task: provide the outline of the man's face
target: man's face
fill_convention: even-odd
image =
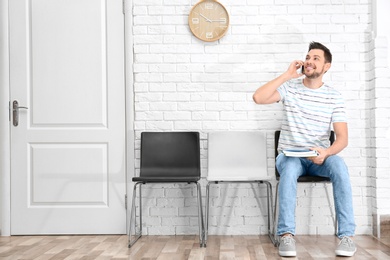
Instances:
[[[306,77],[310,79],[314,79],[319,77],[323,75],[330,67],[330,63],[325,61],[324,55],[324,51],[319,49],[313,49],[308,52],[304,64],[304,68],[303,72]]]

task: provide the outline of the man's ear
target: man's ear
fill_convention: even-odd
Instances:
[[[327,64],[326,62],[324,66],[325,72],[325,73],[330,69],[331,65],[330,61],[329,63],[328,61]]]

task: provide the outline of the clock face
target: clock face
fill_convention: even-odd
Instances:
[[[191,31],[195,36],[201,40],[209,42],[218,40],[224,36],[228,29],[229,23],[229,16],[227,11],[223,5],[216,1],[212,0],[204,0],[199,2],[191,9],[188,20]]]

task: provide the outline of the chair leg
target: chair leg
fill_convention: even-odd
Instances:
[[[274,237],[273,241],[275,248],[279,244],[277,236],[277,232],[278,216],[277,217],[278,209],[278,193],[279,183],[278,181],[276,185],[275,200],[273,218],[273,237]]]
[[[206,197],[205,218],[205,229],[204,244],[205,248],[207,244],[208,233],[209,223],[209,195],[210,197],[209,191],[210,187],[210,183],[207,183],[206,188]]]
[[[263,181],[263,183],[265,183],[267,187],[267,203],[268,221],[268,234],[271,241],[275,246],[276,242],[276,241],[274,233],[272,231],[274,223],[273,219],[273,202],[272,187],[271,183],[267,181]],[[272,227],[271,225],[272,223]]]
[[[201,188],[200,183],[197,182],[196,185],[197,185],[198,203],[198,213],[199,231],[199,237],[200,247],[206,247],[206,245],[204,241],[205,235],[205,227],[203,217],[203,210],[202,201]]]
[[[331,215],[334,225],[335,230],[335,234],[337,237],[337,232],[338,226],[337,217],[336,213],[334,214],[333,215],[332,205],[330,199],[328,190],[326,186],[326,183],[324,183],[324,187],[326,192],[327,198],[329,204]]]
[[[128,246],[129,248],[136,243],[138,239],[142,236],[142,196],[141,187],[142,183],[137,183],[134,185],[132,201],[132,206],[130,214],[129,231],[129,235]],[[136,229],[137,225],[136,210],[135,202],[136,198],[136,189],[139,184],[139,229],[138,234]],[[135,238],[131,239],[133,231],[132,228],[133,227],[132,223],[134,217],[134,234]]]

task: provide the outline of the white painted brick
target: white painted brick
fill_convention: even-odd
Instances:
[[[149,6],[149,5],[153,6],[158,5],[156,6],[161,6],[162,4],[162,0],[133,0],[133,5],[138,6],[138,5],[141,6]]]
[[[133,35],[128,36],[133,42],[134,62],[133,71],[126,72],[133,77],[134,99],[134,117],[136,166],[135,173],[139,174],[139,140],[141,131],[176,131],[195,130],[201,133],[202,176],[207,176],[207,132],[221,130],[259,130],[268,132],[268,172],[274,175],[273,140],[273,131],[280,128],[282,116],[281,104],[262,106],[255,105],[252,100],[252,94],[258,87],[277,76],[287,68],[291,60],[304,58],[308,43],[313,40],[322,42],[332,50],[334,61],[324,80],[343,94],[347,102],[350,132],[349,146],[341,153],[349,167],[353,189],[356,220],[358,225],[357,234],[371,234],[371,214],[379,210],[390,214],[385,198],[389,196],[390,189],[374,190],[377,184],[388,180],[389,160],[390,149],[388,144],[390,124],[386,114],[390,98],[388,88],[390,75],[385,58],[389,49],[388,41],[371,38],[372,20],[371,1],[365,0],[261,0],[248,0],[244,3],[231,0],[224,2],[230,14],[231,22],[227,35],[217,42],[205,43],[195,38],[190,32],[187,24],[188,12],[196,0],[186,3],[181,0],[134,0],[127,10],[133,14]],[[266,234],[265,187],[261,186],[260,192],[255,193],[249,185],[233,186],[226,188],[212,187],[212,212],[210,232],[216,234]],[[196,189],[177,185],[162,185],[167,190],[160,188],[146,189],[144,195],[152,205],[146,206],[146,234],[198,234]],[[297,206],[305,206],[297,210],[297,234],[333,234],[334,228],[330,216],[328,203],[322,186],[299,185]],[[224,199],[242,202],[232,208]],[[161,199],[161,205],[156,205],[152,197]],[[201,187],[204,193],[206,183],[203,178]],[[245,211],[251,216],[239,216]],[[224,225],[218,225],[222,215]],[[165,211],[168,203],[171,211]],[[152,216],[161,211],[162,215]]]
[[[145,102],[146,103],[139,103],[135,104],[135,110],[138,111],[147,111],[151,108],[149,108],[149,103]]]
[[[181,54],[183,55],[177,54],[165,54],[163,57],[163,61],[166,62],[171,62],[180,63],[178,64],[185,62],[190,62],[190,55],[188,54]]]
[[[147,29],[147,33],[151,35],[160,35],[175,34],[176,29],[174,25],[173,26],[163,25],[148,25]]]
[[[161,226],[161,222],[164,221],[164,217],[163,219],[159,217],[147,217],[143,218],[143,224],[147,226]]]
[[[219,113],[217,112],[193,112],[192,115],[192,120],[199,121],[214,121],[218,120],[219,116]]]
[[[184,131],[190,129],[193,131],[198,131],[202,130],[202,124],[201,122],[187,121],[174,121],[174,129],[178,130],[182,130]]]
[[[157,198],[157,205],[164,207],[168,207],[172,205],[174,205],[178,207],[184,207],[184,197],[180,198]]]
[[[152,112],[146,111],[144,112],[136,112],[135,116],[135,120],[162,120],[163,118],[163,114],[162,112],[158,112],[154,111]]]
[[[182,83],[185,82],[189,82],[191,81],[190,74],[188,73],[164,73],[163,78],[164,82],[178,82]]]
[[[175,7],[173,6],[148,6],[147,10],[149,15],[158,15],[171,14],[175,14]]]
[[[136,54],[134,57],[136,62],[145,63],[161,63],[163,58],[162,55],[146,54]]]
[[[199,233],[199,229],[197,225],[192,225],[190,226],[177,226],[176,229],[176,235],[182,235],[197,234]]]
[[[134,6],[132,12],[133,10],[133,15],[137,16],[138,15],[146,15],[148,12],[148,8],[145,6]]]
[[[222,111],[220,115],[220,119],[223,120],[247,120],[247,116],[246,112],[230,112]]]
[[[191,118],[191,112],[185,111],[178,111],[176,112],[170,111],[168,112],[164,112],[164,120],[170,120],[174,121],[183,120],[190,120]]]
[[[172,64],[166,64],[160,63],[158,64],[152,64],[148,66],[149,72],[155,73],[156,72],[172,72],[176,70],[176,66]]]
[[[133,30],[133,34],[136,35],[144,35],[148,33],[148,27],[146,26],[134,26]],[[138,51],[136,50],[140,48],[141,48],[141,46],[137,46],[137,49],[136,48],[135,51],[135,53],[138,53]]]
[[[145,124],[145,122],[141,121],[136,121],[138,122],[134,122],[134,129],[137,130],[144,130],[146,129]],[[136,167],[138,166],[139,169],[139,164],[137,165],[136,163]]]
[[[191,101],[218,101],[218,93],[191,93]],[[207,110],[207,106],[206,104],[206,108]]]
[[[290,5],[292,6],[287,6],[288,10],[287,12],[290,14],[309,14],[316,13],[316,9],[317,7],[313,5]]]
[[[155,198],[163,196],[164,192],[164,190],[160,188],[147,188],[143,187],[142,192],[143,197]],[[149,184],[148,186],[150,186]]]
[[[150,83],[149,86],[149,90],[152,92],[172,92],[176,91],[176,85],[173,83],[162,83],[158,82],[160,83]]]
[[[198,207],[196,206],[192,206],[194,207],[180,207],[179,210],[179,216],[198,216]]]
[[[190,219],[185,217],[171,217],[169,218],[162,218],[162,222],[161,225],[164,226],[189,226],[190,224]]]
[[[216,103],[206,103],[206,110],[213,111],[218,111],[233,110],[233,103],[229,102],[220,102]]]
[[[174,226],[150,226],[146,228],[147,232],[147,235],[176,235],[176,231]]]
[[[173,102],[152,102],[154,103],[150,103],[150,110],[161,111],[169,111],[176,110],[177,108],[177,103]]]
[[[228,130],[229,128],[229,123],[227,122],[209,121],[203,121],[203,130],[219,130],[223,131],[224,130]]]
[[[159,130],[161,131],[168,130],[166,131],[174,129],[173,128],[173,122],[165,121],[147,121],[145,124],[145,128],[144,130],[150,129],[151,130]]]
[[[145,45],[141,44],[136,46],[133,48],[135,54],[140,53],[148,53],[149,51],[149,46],[145,44],[143,44]]]
[[[138,25],[143,24],[141,25],[157,24],[161,24],[162,20],[162,18],[157,16],[148,16],[150,15],[141,16],[139,15],[134,17],[134,22],[133,20],[134,25]]]
[[[260,6],[259,9],[259,14],[261,15],[265,14],[266,15],[274,14],[272,15],[278,15],[287,13],[287,6],[280,6],[272,5],[269,5],[265,6]]]
[[[164,93],[163,96],[163,100],[166,101],[174,101],[178,102],[181,101],[186,101],[190,100],[190,94],[188,93]]]
[[[153,216],[178,216],[178,214],[179,210],[177,208],[173,207],[162,207],[156,208],[158,207],[154,207],[150,208],[150,215]]]
[[[204,111],[205,109],[205,104],[202,102],[191,102],[189,103],[179,103],[178,106],[178,110],[191,111]]]

